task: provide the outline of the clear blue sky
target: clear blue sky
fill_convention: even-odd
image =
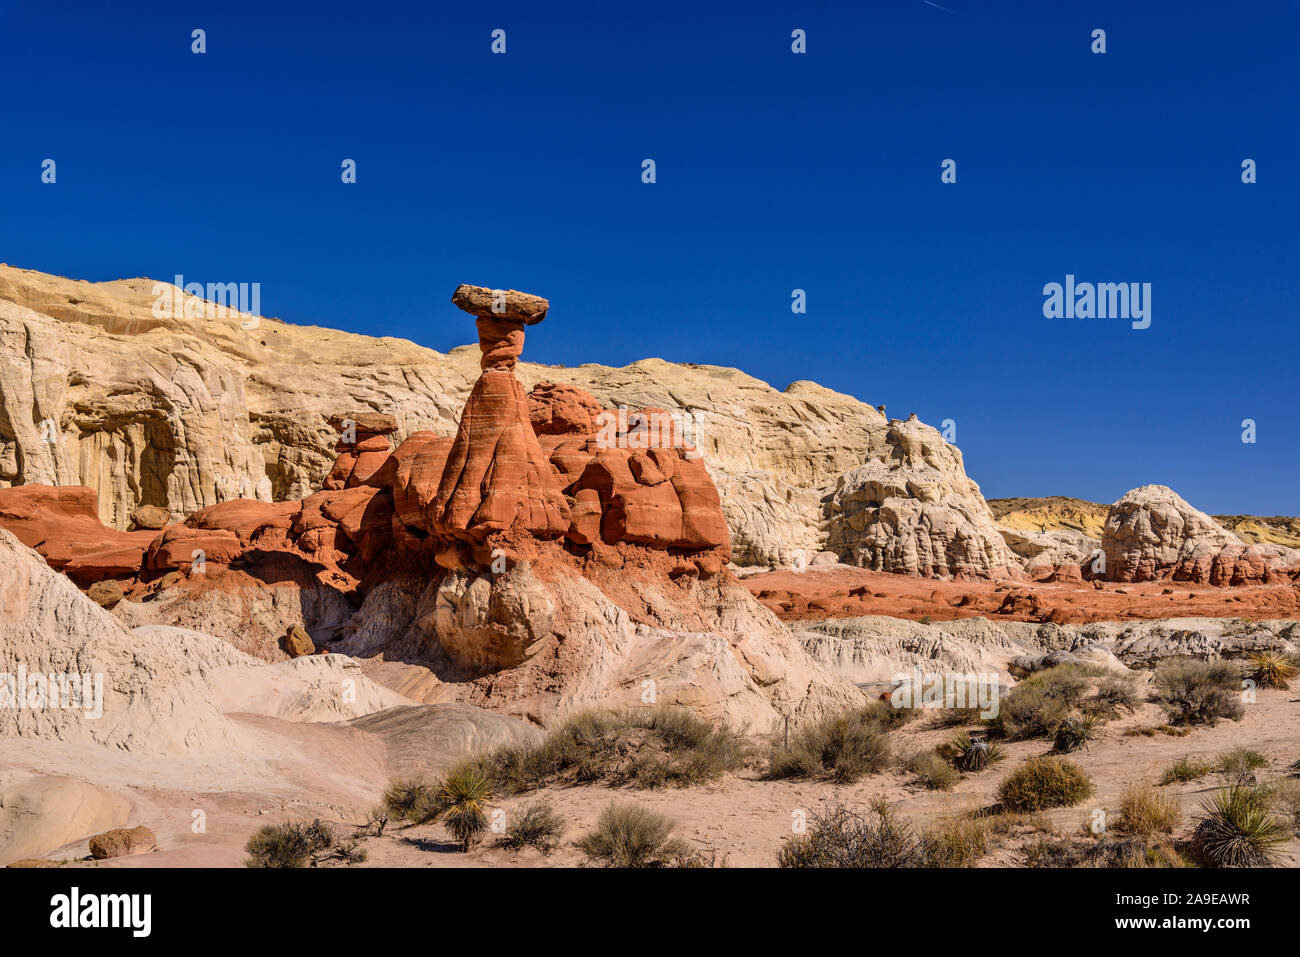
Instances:
[[[426,3],[301,4],[38,4],[0,1],[0,78],[4,92],[0,178],[0,261],[94,281],[133,276],[261,283],[263,312],[291,321],[408,338],[441,350],[474,339],[470,321],[447,302],[458,282],[520,288],[552,299],[549,321],[530,333],[525,357],[538,362],[622,364],[649,356],[739,367],[778,386],[806,378],[934,424],[953,418],[969,471],[988,496],[1067,494],[1108,502],[1140,483],[1167,483],[1207,511],[1300,514],[1300,424],[1296,416],[1298,179],[1297,92],[1300,3],[941,2],[826,3]],[[1152,328],[1135,332],[1122,320],[1044,319],[1042,286],[1070,273],[1082,280],[1151,282]],[[490,54],[491,30],[507,30],[507,55]],[[791,289],[807,290],[808,314],[791,314]],[[340,183],[342,159],[358,161],[358,184]],[[808,54],[790,53],[792,29],[807,30]],[[1259,183],[1241,184],[1241,161],[1256,159]],[[940,183],[941,160],[957,160],[957,184]],[[1107,54],[1090,53],[1092,29],[1107,30]],[[207,54],[190,53],[192,29],[207,30]],[[57,160],[57,184],[40,183],[42,159]],[[1242,419],[1258,421],[1257,444],[1240,442]],[[658,183],[641,183],[642,159],[656,159]]]

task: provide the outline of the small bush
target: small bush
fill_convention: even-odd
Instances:
[[[1290,656],[1284,653],[1270,650],[1257,653],[1249,656],[1250,668],[1248,675],[1259,687],[1283,690],[1289,690],[1289,682],[1297,673],[1297,669]]]
[[[898,819],[886,803],[879,801],[872,805],[869,814],[857,814],[840,805],[812,813],[807,833],[788,838],[778,853],[778,866],[785,868],[873,868],[918,867],[924,865],[924,853],[909,824]]]
[[[1135,713],[1140,704],[1140,699],[1133,680],[1120,676],[1111,676],[1101,680],[1095,693],[1083,702],[1082,707],[1085,714],[1092,715],[1105,720],[1114,720],[1122,715]]]
[[[1030,759],[1004,779],[998,790],[999,801],[1007,809],[1013,811],[1036,811],[1050,808],[1074,806],[1091,795],[1094,790],[1092,782],[1079,766],[1065,758],[1047,756]]]
[[[1071,753],[1085,747],[1096,738],[1100,722],[1095,715],[1072,716],[1064,720],[1057,729],[1054,738],[1053,751],[1057,753]]]
[[[1176,761],[1165,770],[1160,781],[1161,786],[1173,783],[1185,783],[1201,779],[1214,770],[1213,765],[1185,756]]]
[[[693,713],[681,708],[656,707],[619,710],[595,710],[572,716],[535,745],[506,747],[476,761],[480,770],[505,794],[521,793],[558,783],[593,783],[640,788],[683,787],[705,783],[743,766],[751,750],[745,735],[724,725],[716,727]]]
[[[1163,839],[1151,840],[1133,835],[1109,835],[1099,838],[1078,838],[1048,835],[1041,838],[1027,849],[1025,864],[1037,868],[1180,868],[1191,865],[1170,841]]]
[[[329,849],[334,843],[333,831],[329,826],[317,820],[311,824],[289,823],[262,827],[247,842],[245,849],[249,856],[245,863],[249,868],[301,868],[311,863],[313,856]]]
[[[1171,723],[1179,725],[1207,724],[1213,727],[1222,717],[1239,721],[1245,712],[1238,693],[1240,677],[1239,669],[1221,661],[1187,661],[1164,666],[1156,671],[1154,701],[1166,712]]]
[[[1000,734],[1011,739],[1052,736],[1058,727],[1082,701],[1092,682],[1092,671],[1087,667],[1075,664],[1063,664],[1035,673],[1020,682],[1000,701],[998,714],[993,721],[993,727]]]
[[[687,843],[671,837],[674,821],[640,805],[628,803],[620,804],[614,803],[603,810],[594,829],[576,843],[591,861],[605,867],[634,868],[664,867],[691,863],[692,857]]]
[[[1255,783],[1253,771],[1268,766],[1268,760],[1258,752],[1242,747],[1238,747],[1220,756],[1217,768],[1218,772],[1231,783],[1241,783],[1252,787]]]
[[[383,798],[383,808],[392,819],[403,821],[411,820],[417,816],[416,808],[427,803],[430,794],[434,789],[422,779],[412,778],[396,780],[390,784]]]
[[[959,732],[947,743],[939,747],[938,752],[953,764],[958,770],[969,773],[978,772],[1005,759],[1005,751],[997,743],[974,737],[965,732]]]
[[[565,825],[552,804],[544,800],[539,800],[529,806],[509,824],[506,835],[498,843],[503,847],[518,851],[530,846],[535,848],[545,855],[552,853],[558,846],[565,830]]]
[[[799,730],[792,737],[789,750],[780,741],[773,744],[768,761],[768,776],[774,778],[830,776],[839,783],[851,783],[866,775],[884,770],[890,762],[891,752],[887,731],[890,722],[905,719],[893,719],[889,713],[903,709],[893,709],[883,702],[824,719]]]
[[[1121,794],[1118,812],[1114,821],[1114,828],[1135,836],[1146,837],[1157,834],[1172,834],[1180,813],[1180,803],[1174,798],[1160,794],[1148,785],[1137,785],[1128,788]]]
[[[1271,809],[1289,823],[1296,836],[1300,836],[1300,781],[1293,778],[1279,780],[1261,790],[1263,798]]]
[[[950,762],[946,760],[935,750],[919,751],[911,758],[908,768],[927,789],[948,791],[953,789],[959,780],[959,775]]]
[[[1203,864],[1215,867],[1272,867],[1277,861],[1277,848],[1290,838],[1290,828],[1271,815],[1265,796],[1251,788],[1235,786],[1218,792],[1202,804],[1203,815],[1195,829],[1192,845]]]

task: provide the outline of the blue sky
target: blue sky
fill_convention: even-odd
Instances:
[[[1108,502],[1137,484],[1165,483],[1207,511],[1299,514],[1300,427],[1294,414],[1297,346],[1297,40],[1300,3],[988,2],[903,0],[848,4],[373,3],[43,4],[0,2],[0,78],[5,94],[0,172],[0,261],[94,281],[133,276],[261,283],[263,312],[291,321],[408,338],[440,350],[473,340],[472,324],[447,301],[458,282],[520,288],[552,299],[549,321],[529,333],[527,360],[620,365],[646,356],[736,366],[779,387],[806,378],[934,424],[951,418],[970,473],[988,496],[1067,494]],[[1152,283],[1152,327],[1138,332],[1122,320],[1044,319],[1042,286],[1070,273],[1080,280]],[[207,54],[190,53],[192,29],[207,30]],[[1092,29],[1107,30],[1107,54],[1090,53]],[[42,159],[57,160],[57,184],[40,183]],[[807,290],[808,313],[791,314],[792,289]],[[340,182],[342,159],[358,161],[357,184]],[[490,53],[492,29],[506,29],[507,54]],[[1242,159],[1257,160],[1258,183],[1241,183]],[[790,52],[792,29],[807,31],[807,54]],[[939,182],[944,158],[957,160],[957,183]],[[657,183],[641,183],[642,159],[657,161]],[[1257,443],[1241,442],[1244,418],[1257,421]]]

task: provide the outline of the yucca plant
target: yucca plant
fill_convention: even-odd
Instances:
[[[1099,718],[1093,715],[1069,716],[1059,725],[1055,733],[1053,751],[1057,753],[1071,753],[1084,747],[1096,737],[1100,722]]]
[[[1270,813],[1267,803],[1253,788],[1235,786],[1218,792],[1202,804],[1204,815],[1194,833],[1193,844],[1198,854],[1207,865],[1218,867],[1271,867],[1276,863],[1278,847],[1290,838],[1290,830]]]
[[[1259,687],[1283,690],[1289,690],[1289,680],[1297,675],[1297,668],[1286,654],[1273,650],[1269,650],[1252,654],[1249,658],[1252,669],[1249,676]]]
[[[959,770],[966,772],[977,772],[999,762],[1005,758],[1005,752],[998,744],[992,743],[981,737],[974,737],[968,732],[959,732],[946,744],[941,747],[940,752]]]
[[[492,798],[492,784],[481,771],[471,765],[462,765],[452,770],[444,780],[440,789],[442,810],[441,815],[448,829],[455,838],[461,842],[463,851],[468,852],[478,838],[487,828],[486,802]]]

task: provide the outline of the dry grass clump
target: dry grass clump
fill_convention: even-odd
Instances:
[[[890,727],[907,718],[896,717],[895,713],[906,709],[894,709],[884,702],[875,702],[871,705],[827,718],[799,729],[792,736],[789,748],[779,741],[773,743],[769,754],[767,775],[772,778],[806,777],[810,778],[829,777],[840,783],[851,783],[866,775],[883,770],[889,765],[892,753],[888,734]]]
[[[1090,796],[1094,791],[1093,783],[1084,771],[1075,763],[1067,759],[1051,756],[1044,756],[1028,760],[1004,779],[998,788],[998,800],[1007,810],[1023,812],[1073,806]]]
[[[743,766],[752,750],[744,734],[722,725],[716,727],[684,708],[650,707],[621,710],[595,710],[572,716],[535,745],[505,747],[474,762],[503,794],[517,794],[556,784],[589,783],[640,788],[684,787],[706,783]]]
[[[909,761],[908,768],[915,776],[917,781],[929,789],[946,791],[953,790],[961,777],[951,763],[939,754],[936,749],[919,751]]]
[[[941,756],[948,760],[961,772],[974,773],[1001,762],[1007,756],[1000,745],[972,735],[967,732],[959,732],[949,741],[936,749]]]
[[[1214,770],[1214,765],[1184,755],[1167,768],[1161,777],[1160,784],[1165,785],[1173,783],[1185,783],[1198,780],[1204,777]]]
[[[909,821],[899,817],[884,800],[876,800],[861,814],[838,804],[816,812],[810,818],[807,833],[788,838],[778,853],[778,866],[786,868],[973,868],[989,852],[992,838],[998,831],[993,821],[974,814],[944,819],[918,837]]]
[[[1044,835],[1026,849],[1025,865],[1034,868],[1180,868],[1192,866],[1188,859],[1170,840],[1160,838],[1154,840],[1132,835],[1108,835],[1098,838],[1082,838],[1066,835]]]
[[[1187,726],[1202,724],[1213,726],[1222,718],[1240,721],[1245,711],[1239,695],[1241,674],[1239,668],[1222,661],[1185,661],[1165,665],[1158,669],[1155,676],[1155,692],[1152,699],[1165,711],[1171,724]]]
[[[1130,786],[1121,794],[1118,811],[1113,820],[1114,829],[1138,837],[1148,837],[1159,834],[1172,835],[1180,814],[1180,805],[1176,798],[1161,794],[1148,784]]]

